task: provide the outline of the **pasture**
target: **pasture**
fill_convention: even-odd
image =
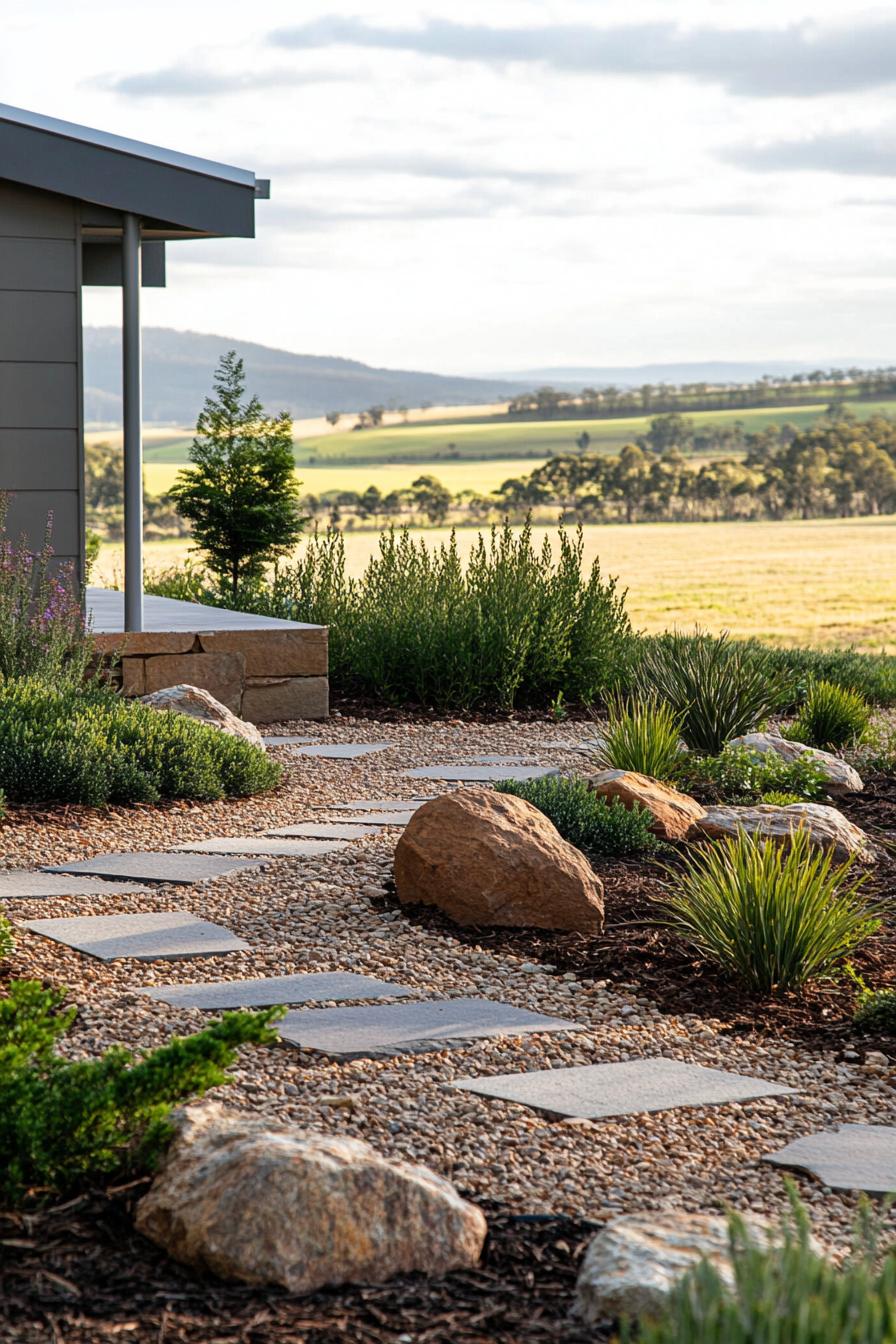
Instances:
[[[737,636],[756,636],[777,644],[808,644],[820,647],[854,644],[865,651],[896,650],[896,517],[776,522],[597,525],[584,528],[587,558],[600,557],[604,573],[617,575],[629,590],[628,607],[635,625],[649,631],[699,624],[710,630],[730,629]],[[147,568],[163,568],[184,561],[190,544],[177,540],[146,543]],[[348,533],[345,538],[351,572],[359,574],[377,545],[377,533]],[[94,574],[97,582],[112,582],[122,574],[121,545],[104,545]],[[475,528],[458,531],[460,549],[466,552],[475,540]],[[447,539],[445,528],[419,532],[429,545]],[[536,528],[537,540],[553,529]]]

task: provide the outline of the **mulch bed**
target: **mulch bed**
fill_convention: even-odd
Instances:
[[[300,1298],[280,1289],[225,1283],[179,1266],[134,1231],[130,1211],[142,1187],[124,1195],[98,1193],[34,1216],[0,1215],[0,1340],[18,1344],[97,1344],[124,1339],[137,1344],[411,1344],[584,1344],[609,1339],[609,1333],[579,1328],[568,1320],[579,1260],[596,1227],[581,1220],[560,1217],[526,1220],[479,1202],[489,1220],[489,1234],[480,1267],[433,1280],[408,1275],[384,1285],[335,1289]]]
[[[553,716],[544,709],[516,709],[508,711],[460,710],[448,711],[423,705],[405,704],[398,706],[389,705],[371,696],[347,694],[331,688],[330,705],[331,712],[346,718],[367,719],[382,723],[456,723],[461,724],[538,723],[555,723],[560,730],[565,722],[592,723],[594,717],[591,711],[583,706],[564,707],[563,715]]]
[[[728,974],[706,960],[680,938],[657,925],[659,903],[663,893],[662,871],[656,860],[612,860],[603,858],[593,861],[604,884],[606,926],[598,938],[532,929],[461,928],[432,907],[402,907],[406,916],[430,928],[442,929],[461,941],[553,966],[558,976],[571,971],[580,979],[606,979],[616,985],[629,984],[633,991],[650,997],[663,1012],[704,1016],[721,1022],[731,1034],[764,1033],[798,1040],[810,1049],[896,1052],[896,1036],[859,1032],[854,1025],[855,990],[849,979],[817,983],[800,992],[759,999],[736,988]],[[865,793],[838,804],[843,813],[878,840],[896,838],[896,780],[882,777],[868,782]],[[851,960],[858,973],[875,989],[896,988],[896,912]],[[887,857],[875,870],[864,891],[872,900],[892,900],[896,886],[896,862]],[[392,889],[383,903],[396,909],[398,902]],[[671,849],[662,862],[675,862]]]

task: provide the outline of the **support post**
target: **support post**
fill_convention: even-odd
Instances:
[[[142,350],[140,315],[141,262],[140,221],[134,214],[124,214],[123,219],[122,258],[123,264],[123,314],[122,339],[123,379],[124,553],[125,582],[124,599],[124,628],[126,632],[140,632],[143,628],[143,502],[142,453]]]

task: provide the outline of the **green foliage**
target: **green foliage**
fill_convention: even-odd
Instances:
[[[852,689],[824,680],[812,684],[796,719],[787,730],[788,737],[816,748],[834,750],[853,745],[861,739],[868,727],[871,715],[871,707],[861,694]]]
[[[615,580],[603,580],[598,565],[583,573],[583,537],[560,531],[556,560],[548,541],[536,550],[528,524],[517,533],[507,525],[479,538],[465,565],[454,539],[433,549],[404,530],[384,532],[361,580],[346,576],[343,537],[334,531],[310,537],[297,560],[276,574],[271,585],[238,598],[242,605],[256,612],[330,625],[330,680],[338,689],[371,694],[390,704],[416,703],[443,709],[508,709],[522,705],[550,706],[561,691],[566,701],[591,702],[610,687],[628,658],[633,636]]]
[[[122,1047],[113,1047],[97,1060],[72,1062],[56,1055],[55,1046],[74,1021],[75,1008],[61,1009],[65,994],[31,981],[14,981],[0,1004],[0,1194],[7,1203],[20,1203],[34,1189],[55,1195],[69,1193],[101,1180],[123,1180],[152,1169],[171,1137],[167,1120],[171,1107],[224,1082],[239,1046],[249,1043],[264,1044],[277,1039],[270,1025],[283,1012],[278,1007],[257,1013],[231,1012],[196,1035],[174,1038],[170,1043],[138,1059]]]
[[[54,687],[41,680],[22,678],[0,683],[0,787],[10,801],[82,803],[95,806],[111,803],[148,802],[177,798],[211,799],[256,793],[275,785],[282,770],[261,748],[183,715],[159,712],[141,703],[124,699],[97,683],[84,688],[65,685]]]
[[[764,804],[776,806],[788,806],[805,801],[798,794],[775,790],[772,790],[761,793],[760,802]]]
[[[147,572],[145,576],[144,586],[147,593],[179,600],[195,602],[205,605],[224,605],[224,599],[215,584],[214,578],[203,567],[187,560],[179,564]]]
[[[681,735],[691,749],[714,755],[718,754],[729,739],[749,732],[780,703],[781,694],[775,683],[770,666],[758,652],[745,657],[743,649],[723,633],[717,637],[698,632],[693,636],[669,634],[648,644],[641,652],[637,678],[644,692],[665,701],[681,720]]]
[[[774,801],[767,794],[778,793],[789,796],[790,801],[817,801],[826,795],[827,785],[823,768],[808,754],[788,762],[773,751],[762,753],[746,747],[729,745],[717,756],[690,755],[680,758],[677,770],[677,781],[683,789],[697,792],[705,801],[735,805],[743,805],[759,801]]]
[[[608,697],[608,719],[605,725],[601,724],[599,758],[604,765],[622,770],[638,772],[659,780],[667,780],[673,777],[680,762],[681,716],[669,705],[649,697],[627,700],[618,695]]]
[[[853,1253],[841,1267],[812,1249],[808,1216],[791,1188],[791,1213],[781,1223],[780,1244],[771,1246],[757,1244],[740,1217],[730,1214],[729,1231],[735,1286],[731,1291],[712,1264],[704,1259],[675,1286],[659,1319],[641,1321],[637,1336],[638,1344],[896,1344],[896,1257],[891,1251],[877,1267],[882,1220],[872,1217],[865,1202],[856,1218]],[[623,1325],[622,1340],[627,1344],[633,1339],[628,1325]]]
[[[740,831],[737,836],[704,846],[687,856],[683,870],[668,869],[670,887],[664,901],[668,925],[752,991],[763,994],[795,989],[814,979],[835,973],[843,960],[878,928],[877,910],[859,894],[866,877],[851,878],[852,859],[835,866],[830,852],[813,849],[807,829],[795,830],[787,847]]]
[[[884,1034],[896,1034],[896,988],[875,989],[868,985],[851,964],[847,964],[845,969],[856,988],[856,1002],[854,1014],[854,1023],[862,1029]]]
[[[291,417],[284,411],[274,418],[266,416],[256,396],[244,403],[245,379],[243,362],[233,350],[221,358],[214,380],[215,396],[206,399],[190,452],[192,466],[180,472],[170,493],[183,517],[192,524],[194,537],[220,583],[235,598],[241,583],[260,579],[267,564],[290,551],[299,539],[304,521],[298,511],[299,483],[295,481]]]
[[[4,916],[0,914],[0,960],[7,958],[12,952],[14,944],[14,938],[13,927],[9,920]]]
[[[653,819],[649,810],[636,806],[629,810],[619,799],[608,800],[595,794],[583,779],[550,776],[526,781],[501,781],[494,786],[499,791],[525,799],[547,816],[564,838],[578,848],[609,857],[622,857],[647,853],[656,848],[656,841],[649,828]]]

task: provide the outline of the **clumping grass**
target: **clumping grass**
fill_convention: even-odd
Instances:
[[[781,691],[773,677],[770,664],[758,653],[747,654],[725,634],[713,636],[698,632],[693,636],[670,634],[647,644],[642,648],[637,674],[638,682],[645,692],[665,702],[680,719],[682,736],[690,749],[712,755],[718,754],[730,739],[751,731],[781,703]]]
[[[813,1250],[808,1216],[790,1185],[791,1212],[781,1223],[777,1244],[759,1245],[736,1213],[729,1216],[730,1245],[735,1284],[730,1289],[715,1266],[704,1259],[675,1286],[665,1309],[657,1319],[641,1321],[637,1333],[638,1344],[896,1344],[896,1257],[891,1250],[880,1260],[881,1219],[873,1217],[864,1201],[856,1218],[853,1253],[842,1266]],[[624,1344],[634,1339],[628,1323],[621,1330]]]
[[[525,799],[547,816],[564,838],[578,848],[607,857],[624,857],[652,852],[658,844],[649,829],[653,819],[648,810],[637,806],[629,809],[618,799],[608,800],[595,794],[583,779],[549,776],[527,781],[501,781],[494,786],[499,791]]]
[[[811,685],[797,717],[787,730],[787,737],[816,748],[834,750],[852,746],[860,741],[868,728],[871,716],[871,707],[861,694],[853,689],[822,680]]]
[[[173,1105],[199,1095],[229,1080],[226,1069],[235,1061],[238,1046],[271,1043],[278,1039],[270,1024],[283,1012],[279,1007],[256,1013],[231,1012],[193,1036],[179,1037],[139,1058],[117,1045],[97,1059],[70,1061],[59,1056],[54,1048],[73,1023],[77,1010],[62,1007],[66,994],[33,981],[14,981],[0,1004],[0,1195],[8,1205],[20,1203],[36,1188],[44,1195],[66,1195],[96,1183],[129,1179],[152,1170],[171,1138],[168,1116]]]
[[[680,758],[681,716],[668,705],[649,697],[626,699],[618,695],[608,698],[608,721],[600,726],[600,744],[597,755],[601,764],[618,769],[640,773],[659,780],[672,778]]]
[[[788,795],[788,801],[817,801],[827,794],[827,782],[822,767],[808,753],[790,762],[771,751],[763,753],[746,747],[728,745],[718,756],[701,756],[693,754],[680,758],[677,768],[677,782],[683,789],[697,792],[703,800],[731,805],[744,805],[759,801],[772,802],[771,794]]]
[[[888,1034],[896,1034],[896,988],[875,989],[868,985],[865,981],[851,965],[847,964],[846,970],[857,989],[854,1016],[855,1023],[860,1029]]]
[[[281,767],[268,757],[264,749],[183,715],[157,711],[138,702],[124,699],[96,682],[84,688],[68,685],[55,687],[36,677],[0,682],[0,787],[12,803],[55,802],[98,806],[110,803],[153,803],[163,799],[190,798],[206,800],[257,793],[275,785],[281,776]]]
[[[739,831],[737,836],[700,847],[686,858],[683,870],[668,869],[669,889],[664,901],[667,925],[732,975],[748,990],[765,995],[799,988],[808,982],[837,973],[845,959],[879,927],[878,910],[859,893],[865,877],[852,878],[852,859],[835,866],[831,851],[814,850],[807,829],[797,829],[786,846]]]

